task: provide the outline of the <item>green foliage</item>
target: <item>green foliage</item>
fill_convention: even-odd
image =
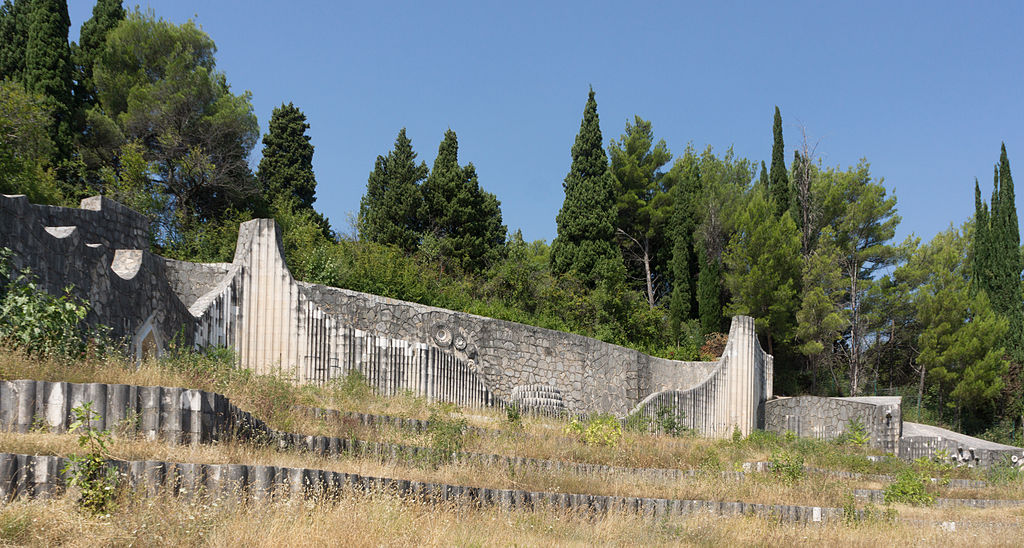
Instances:
[[[73,52],[73,59],[77,73],[76,100],[82,105],[92,106],[96,104],[96,86],[93,80],[93,69],[97,59],[102,51],[108,33],[127,17],[121,0],[98,0],[93,8],[91,17],[83,23],[80,29],[78,45]]]
[[[73,68],[68,37],[70,22],[66,0],[31,0],[27,39],[25,45],[25,68],[21,79],[27,90],[44,96],[54,117],[48,127],[49,135],[55,146],[55,162],[70,157],[72,144],[71,118],[74,111],[72,95],[72,84]]]
[[[457,407],[451,404],[438,403],[430,414],[428,433],[433,454],[434,464],[444,464],[453,462],[457,453],[461,451],[465,445],[466,439],[467,422]]]
[[[11,272],[8,255],[0,254],[0,281],[7,280],[6,285],[0,293],[0,341],[9,346],[20,349],[32,356],[44,357],[77,358],[85,352],[87,333],[82,326],[89,309],[87,304],[73,294],[69,286],[60,297],[48,294],[39,287],[33,274],[27,270],[17,274]]]
[[[615,416],[608,414],[599,414],[590,417],[586,422],[573,418],[565,428],[565,433],[575,437],[584,444],[590,445],[612,447],[616,447],[622,438],[623,428],[622,424]]]
[[[793,485],[801,480],[805,476],[804,467],[804,460],[801,454],[785,451],[773,451],[770,459],[771,467],[770,473],[773,478],[787,485]]]
[[[78,505],[83,509],[93,514],[108,514],[113,509],[117,483],[117,473],[115,468],[107,463],[107,444],[111,432],[92,427],[92,422],[100,419],[100,414],[92,408],[92,402],[84,402],[71,410],[75,420],[69,425],[69,433],[78,433],[78,445],[88,453],[68,456],[68,463],[63,471],[68,477],[68,487],[79,489]]]
[[[932,478],[943,479],[954,470],[954,464],[948,451],[944,449],[938,449],[931,457],[919,457],[912,462],[914,470],[920,473],[930,481]]]
[[[693,150],[692,146],[688,146],[683,156],[677,160],[665,178],[669,180],[665,185],[671,185],[671,193],[673,200],[671,226],[672,257],[671,262],[671,293],[669,310],[670,326],[672,341],[679,345],[685,321],[697,318],[698,307],[697,300],[697,281],[699,266],[696,244],[696,232],[701,194],[701,184],[698,160]]]
[[[416,164],[416,155],[406,134],[406,129],[402,128],[396,137],[394,149],[385,156],[378,156],[367,183],[367,190],[361,200],[358,224],[360,240],[393,245],[406,252],[412,252],[418,248],[421,232],[419,212],[423,199],[418,185],[427,177],[429,171],[424,161]]]
[[[863,422],[856,418],[847,422],[845,430],[837,439],[837,443],[844,445],[849,445],[859,447],[866,447],[870,442],[870,436]]]
[[[267,202],[271,203],[282,198],[292,202],[295,209],[313,211],[317,184],[312,165],[314,149],[306,132],[310,126],[301,110],[289,103],[275,108],[272,113],[268,132],[263,138],[264,147],[257,174],[257,180]]]
[[[174,210],[164,212],[164,225],[158,236],[172,245],[190,236],[203,222],[222,219],[225,211],[247,208],[259,193],[248,164],[248,156],[256,142],[259,130],[248,93],[236,95],[231,92],[224,74],[216,71],[214,55],[216,49],[212,39],[190,21],[179,26],[136,10],[106,35],[104,46],[94,65],[94,77],[99,105],[88,113],[90,123],[112,138],[88,145],[95,148],[89,154],[97,158],[110,157],[109,146],[119,147],[124,143],[116,138],[119,132],[123,140],[140,142],[161,191],[172,198]]]
[[[610,169],[616,183],[616,235],[630,271],[630,278],[638,281],[651,307],[655,306],[662,293],[663,280],[667,278],[671,238],[670,223],[674,202],[668,186],[674,179],[665,178],[661,168],[673,158],[663,138],[655,144],[651,122],[636,116],[634,124],[626,123],[625,130],[619,141],[613,140],[609,143]]]
[[[622,259],[615,245],[615,181],[608,169],[608,162],[603,146],[594,91],[590,89],[579,132],[572,148],[572,164],[563,184],[565,199],[556,219],[558,235],[552,243],[551,258],[553,272],[560,274],[575,272],[592,287],[602,280],[608,280],[622,273]]]
[[[885,488],[883,500],[887,503],[901,503],[926,506],[934,504],[934,496],[926,490],[926,484],[930,481],[928,477],[908,469],[904,469],[897,474],[896,480]]]
[[[53,142],[47,131],[52,122],[52,108],[48,99],[37,93],[28,93],[18,82],[0,81],[0,194],[25,194],[32,203],[57,204],[63,201],[51,167],[50,159],[53,154]]]
[[[25,51],[29,28],[30,2],[23,0],[5,0],[0,9],[0,81],[21,81],[25,67]]]
[[[479,272],[501,259],[507,230],[502,223],[500,203],[494,195],[480,188],[475,168],[472,163],[462,168],[458,162],[458,144],[455,132],[448,129],[440,146],[433,168],[421,188],[423,199],[419,214],[419,224],[423,230],[421,249],[443,265],[449,265],[467,272]]]
[[[790,208],[791,190],[785,160],[782,120],[779,108],[776,105],[773,123],[773,137],[772,156],[768,184],[768,193],[770,201],[774,204],[776,215],[780,217]]]
[[[689,433],[689,428],[684,425],[684,415],[682,412],[666,406],[660,406],[657,410],[655,416],[655,423],[660,431],[665,434],[672,436],[680,436]]]
[[[730,315],[749,315],[754,317],[758,327],[767,336],[769,353],[774,353],[775,341],[789,341],[795,322],[795,312],[797,305],[797,286],[800,274],[799,233],[787,210],[777,217],[772,214],[771,205],[759,192],[755,192],[738,218],[735,232],[723,257],[723,262],[726,267],[725,283],[733,297],[725,311]]]

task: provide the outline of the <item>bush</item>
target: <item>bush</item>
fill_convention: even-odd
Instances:
[[[66,287],[62,296],[52,296],[37,285],[35,276],[27,269],[14,276],[10,265],[11,251],[0,248],[0,280],[5,282],[0,294],[0,342],[21,350],[34,357],[80,358],[88,348],[86,342],[89,332],[83,328],[83,322],[90,309],[86,303],[72,294],[72,287]]]
[[[106,463],[107,443],[110,435],[109,431],[101,431],[92,427],[90,423],[100,418],[99,413],[92,408],[92,402],[84,402],[71,410],[75,418],[69,429],[71,433],[79,432],[78,442],[80,447],[89,449],[86,454],[69,456],[64,472],[69,478],[67,486],[80,489],[78,503],[81,508],[93,514],[104,514],[109,512],[113,507],[117,476],[115,469]]]
[[[886,503],[904,503],[916,505],[931,505],[934,501],[934,496],[926,491],[926,484],[931,480],[922,474],[909,470],[903,470],[897,474],[897,480],[885,488],[884,499]]]
[[[600,414],[590,417],[586,423],[573,419],[566,427],[565,432],[576,437],[581,442],[588,445],[595,445],[612,447],[617,446],[622,436],[623,427],[617,418],[609,414]]]
[[[870,436],[864,424],[859,419],[855,418],[846,423],[846,431],[836,438],[836,442],[841,445],[849,445],[859,447],[866,447],[870,442]]]
[[[465,436],[468,424],[456,405],[445,403],[438,403],[430,414],[428,431],[434,464],[450,463],[454,461],[456,454],[462,450],[465,444]]]
[[[793,485],[803,478],[804,474],[804,460],[802,455],[786,451],[781,453],[777,451],[772,453],[771,460],[771,476],[776,479],[787,485]]]

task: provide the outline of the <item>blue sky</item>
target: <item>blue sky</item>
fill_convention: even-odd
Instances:
[[[177,24],[193,18],[218,44],[217,62],[236,93],[248,89],[264,132],[274,106],[293,101],[308,117],[318,184],[318,207],[338,230],[347,231],[377,155],[389,152],[399,129],[405,126],[420,159],[431,165],[444,131],[449,127],[458,133],[461,163],[474,162],[483,186],[498,196],[509,230],[522,229],[525,238],[551,240],[556,234],[555,218],[564,196],[560,185],[569,167],[571,146],[579,125],[588,86],[594,86],[605,142],[618,137],[635,114],[652,121],[655,134],[677,154],[691,141],[699,150],[709,144],[720,152],[733,145],[737,155],[757,161],[770,160],[773,106],[782,109],[788,161],[804,127],[826,165],[851,166],[863,157],[896,195],[902,221],[897,240],[913,232],[927,240],[953,223],[958,225],[973,215],[973,180],[978,177],[987,196],[1001,141],[1005,141],[1019,185],[1024,179],[1024,8],[1023,2],[677,2],[368,2],[233,0],[143,0],[139,6]],[[73,40],[92,9],[92,0],[70,0]]]

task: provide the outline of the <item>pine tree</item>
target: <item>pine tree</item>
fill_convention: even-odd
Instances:
[[[773,137],[772,158],[769,176],[769,198],[774,201],[777,215],[780,216],[790,208],[790,188],[785,160],[782,121],[779,109],[776,105],[773,126]]]
[[[46,96],[50,101],[54,118],[49,132],[57,151],[57,161],[70,157],[72,145],[71,120],[72,114],[72,73],[71,52],[68,40],[70,21],[65,0],[32,0],[25,54],[25,67],[23,80],[28,90]]]
[[[295,208],[312,210],[317,185],[312,164],[314,149],[306,132],[310,127],[304,114],[290,102],[274,109],[270,120],[268,132],[263,138],[263,155],[258,167],[257,179],[269,203],[281,197],[294,201]]]
[[[0,80],[21,81],[25,68],[25,60],[29,21],[29,0],[5,0],[0,9]]]
[[[556,219],[557,225],[557,236],[552,243],[551,258],[553,271],[557,273],[577,272],[593,286],[602,278],[613,272],[621,270],[622,260],[614,240],[614,226],[616,214],[614,188],[614,181],[608,170],[608,161],[603,146],[594,92],[591,88],[584,111],[580,129],[572,149],[572,165],[563,183],[565,199]]]
[[[418,213],[422,203],[419,185],[428,176],[428,169],[424,161],[416,164],[416,155],[406,134],[406,129],[402,127],[395,141],[394,149],[385,156],[378,156],[373,170],[369,176],[366,193],[361,200],[358,226],[361,239],[396,246],[407,252],[414,251],[419,246],[420,230]]]
[[[127,16],[120,0],[98,0],[93,8],[91,18],[83,23],[80,30],[79,42],[73,56],[77,73],[76,100],[81,105],[95,105],[97,101],[93,71],[95,60],[102,50],[107,33],[118,25]]]

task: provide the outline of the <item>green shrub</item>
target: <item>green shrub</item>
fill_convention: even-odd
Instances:
[[[895,481],[886,487],[884,493],[884,499],[886,503],[904,503],[916,505],[931,505],[934,501],[934,496],[926,491],[926,485],[930,480],[923,474],[905,469],[898,473]]]
[[[689,430],[683,423],[683,414],[667,406],[660,406],[656,413],[655,422],[661,432],[671,436],[680,436],[686,434]]]
[[[90,309],[86,303],[72,294],[72,287],[66,287],[62,296],[51,295],[38,286],[35,276],[27,269],[15,275],[10,266],[11,252],[4,247],[0,252],[0,282],[4,282],[0,295],[0,342],[24,351],[33,357],[53,357],[73,359],[81,357],[86,352],[89,333],[84,327],[83,322]]]
[[[101,431],[91,426],[91,422],[100,418],[99,413],[92,408],[92,402],[84,402],[71,410],[75,419],[70,426],[69,433],[79,432],[78,442],[80,447],[87,449],[87,453],[80,455],[70,455],[64,473],[68,475],[68,486],[80,489],[78,503],[81,508],[93,514],[106,514],[112,509],[117,481],[117,471],[106,462],[107,444],[110,435],[109,431]]]
[[[575,437],[584,444],[613,447],[617,445],[621,439],[623,428],[622,424],[615,416],[608,414],[599,414],[589,418],[585,424],[575,418],[565,427],[565,433]]]
[[[787,485],[792,485],[796,483],[804,477],[804,460],[802,455],[787,451],[782,452],[774,451],[770,459],[771,465],[771,469],[770,473],[773,478]]]
[[[859,447],[865,447],[869,445],[870,441],[870,436],[863,422],[856,418],[854,418],[847,423],[846,427],[846,431],[836,438],[836,442],[841,445],[847,445]]]
[[[456,405],[440,402],[435,406],[430,415],[428,432],[434,465],[453,462],[457,453],[461,451],[465,445],[466,432],[468,424]]]

